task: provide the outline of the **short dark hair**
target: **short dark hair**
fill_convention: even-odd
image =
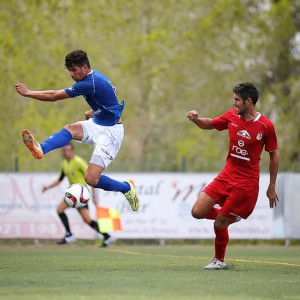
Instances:
[[[241,97],[244,101],[248,98],[251,98],[254,106],[258,100],[259,96],[259,93],[257,89],[252,82],[245,82],[244,83],[240,83],[236,85],[233,89],[233,92],[240,95]]]
[[[90,65],[89,60],[87,54],[84,50],[74,50],[65,56],[65,65],[67,69],[69,69],[73,67],[75,65],[79,67],[81,67],[85,65],[87,65],[88,68],[90,68]]]

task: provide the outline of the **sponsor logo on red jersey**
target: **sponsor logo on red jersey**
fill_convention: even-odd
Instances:
[[[249,133],[245,130],[240,130],[242,131],[237,132],[237,135],[241,136],[248,139],[251,139],[251,137]]]

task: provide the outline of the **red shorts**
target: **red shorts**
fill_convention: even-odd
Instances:
[[[237,184],[237,182],[224,181],[216,178],[204,189],[204,193],[216,201],[221,207],[220,213],[225,216],[239,216],[244,219],[247,219],[254,209],[257,201],[259,188],[259,183],[249,183]]]

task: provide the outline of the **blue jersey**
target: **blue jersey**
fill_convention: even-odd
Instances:
[[[124,100],[120,105],[117,98],[115,88],[110,82],[108,78],[104,75],[98,71],[93,70],[81,81],[77,82],[72,86],[65,89],[66,92],[71,98],[82,95],[85,99],[94,112],[93,121],[97,124],[105,126],[112,126],[116,124],[119,120],[121,116],[122,112],[124,108]]]

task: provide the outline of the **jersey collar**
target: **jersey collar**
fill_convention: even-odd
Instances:
[[[258,121],[261,116],[261,112],[260,114],[259,111],[257,117],[253,120],[254,122]]]

